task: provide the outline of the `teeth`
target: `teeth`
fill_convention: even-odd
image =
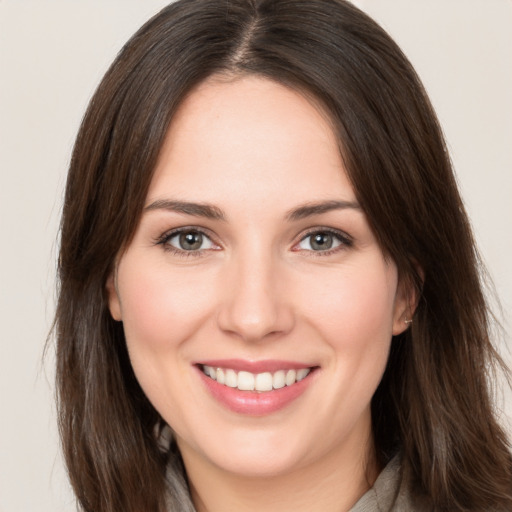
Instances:
[[[238,372],[238,389],[242,390],[243,391],[254,391],[254,376],[252,373],[246,372]]]
[[[285,383],[288,387],[296,382],[296,371],[294,370],[288,370],[286,374],[285,381]]]
[[[273,389],[273,380],[271,372],[266,372],[262,373],[256,375],[255,380],[255,390],[260,391],[269,391]]]
[[[225,384],[230,387],[234,388],[238,386],[238,380],[237,375],[235,371],[231,369],[227,369],[225,373]]]
[[[298,382],[304,379],[309,373],[309,369],[299,369],[297,372],[296,378],[297,382]]]
[[[253,374],[248,372],[242,371],[241,370],[238,374],[238,389],[243,390],[251,391],[255,389],[255,379]]]
[[[237,372],[233,369],[215,368],[204,364],[202,368],[205,374],[214,380],[221,384],[244,391],[254,391],[263,392],[290,386],[304,379],[310,372],[311,368],[304,368],[296,370],[279,370],[274,373],[266,372],[255,374],[244,371]]]
[[[273,388],[275,389],[279,389],[285,386],[286,382],[285,381],[285,370],[281,370],[276,372],[273,376]]]

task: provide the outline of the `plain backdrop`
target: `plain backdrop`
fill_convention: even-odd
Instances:
[[[67,166],[76,130],[93,91],[119,48],[144,21],[166,4],[167,0],[0,0],[0,405],[0,512],[59,512],[76,510],[59,453],[53,396],[53,350],[42,363],[43,349],[54,311],[54,286],[59,216]],[[396,39],[422,76],[444,128],[457,175],[481,250],[502,303],[502,320],[510,333],[512,298],[512,8],[511,0],[361,0],[356,4],[375,17]],[[508,391],[498,398],[498,407],[505,405],[504,421],[510,425],[512,395]],[[501,345],[505,359],[510,363],[510,334]]]

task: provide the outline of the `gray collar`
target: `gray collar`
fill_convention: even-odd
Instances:
[[[399,454],[391,460],[378,477],[372,488],[367,491],[350,510],[349,512],[430,512],[434,509],[427,503],[427,499],[416,495],[411,491],[411,487],[405,480],[402,475],[400,458]]]

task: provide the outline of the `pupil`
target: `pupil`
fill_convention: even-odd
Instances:
[[[196,250],[200,248],[202,244],[202,234],[197,232],[188,232],[180,235],[180,245],[182,249],[187,250]]]
[[[332,247],[333,240],[331,235],[328,233],[319,233],[314,235],[311,243],[311,247],[315,250],[326,250]]]

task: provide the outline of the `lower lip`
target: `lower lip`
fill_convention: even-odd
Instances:
[[[212,396],[224,406],[235,413],[254,416],[262,416],[274,413],[286,407],[301,396],[309,386],[312,381],[313,374],[317,372],[313,369],[304,379],[290,386],[286,386],[282,388],[266,392],[244,391],[220,384],[213,379],[205,375],[199,367],[197,369],[203,382]]]

